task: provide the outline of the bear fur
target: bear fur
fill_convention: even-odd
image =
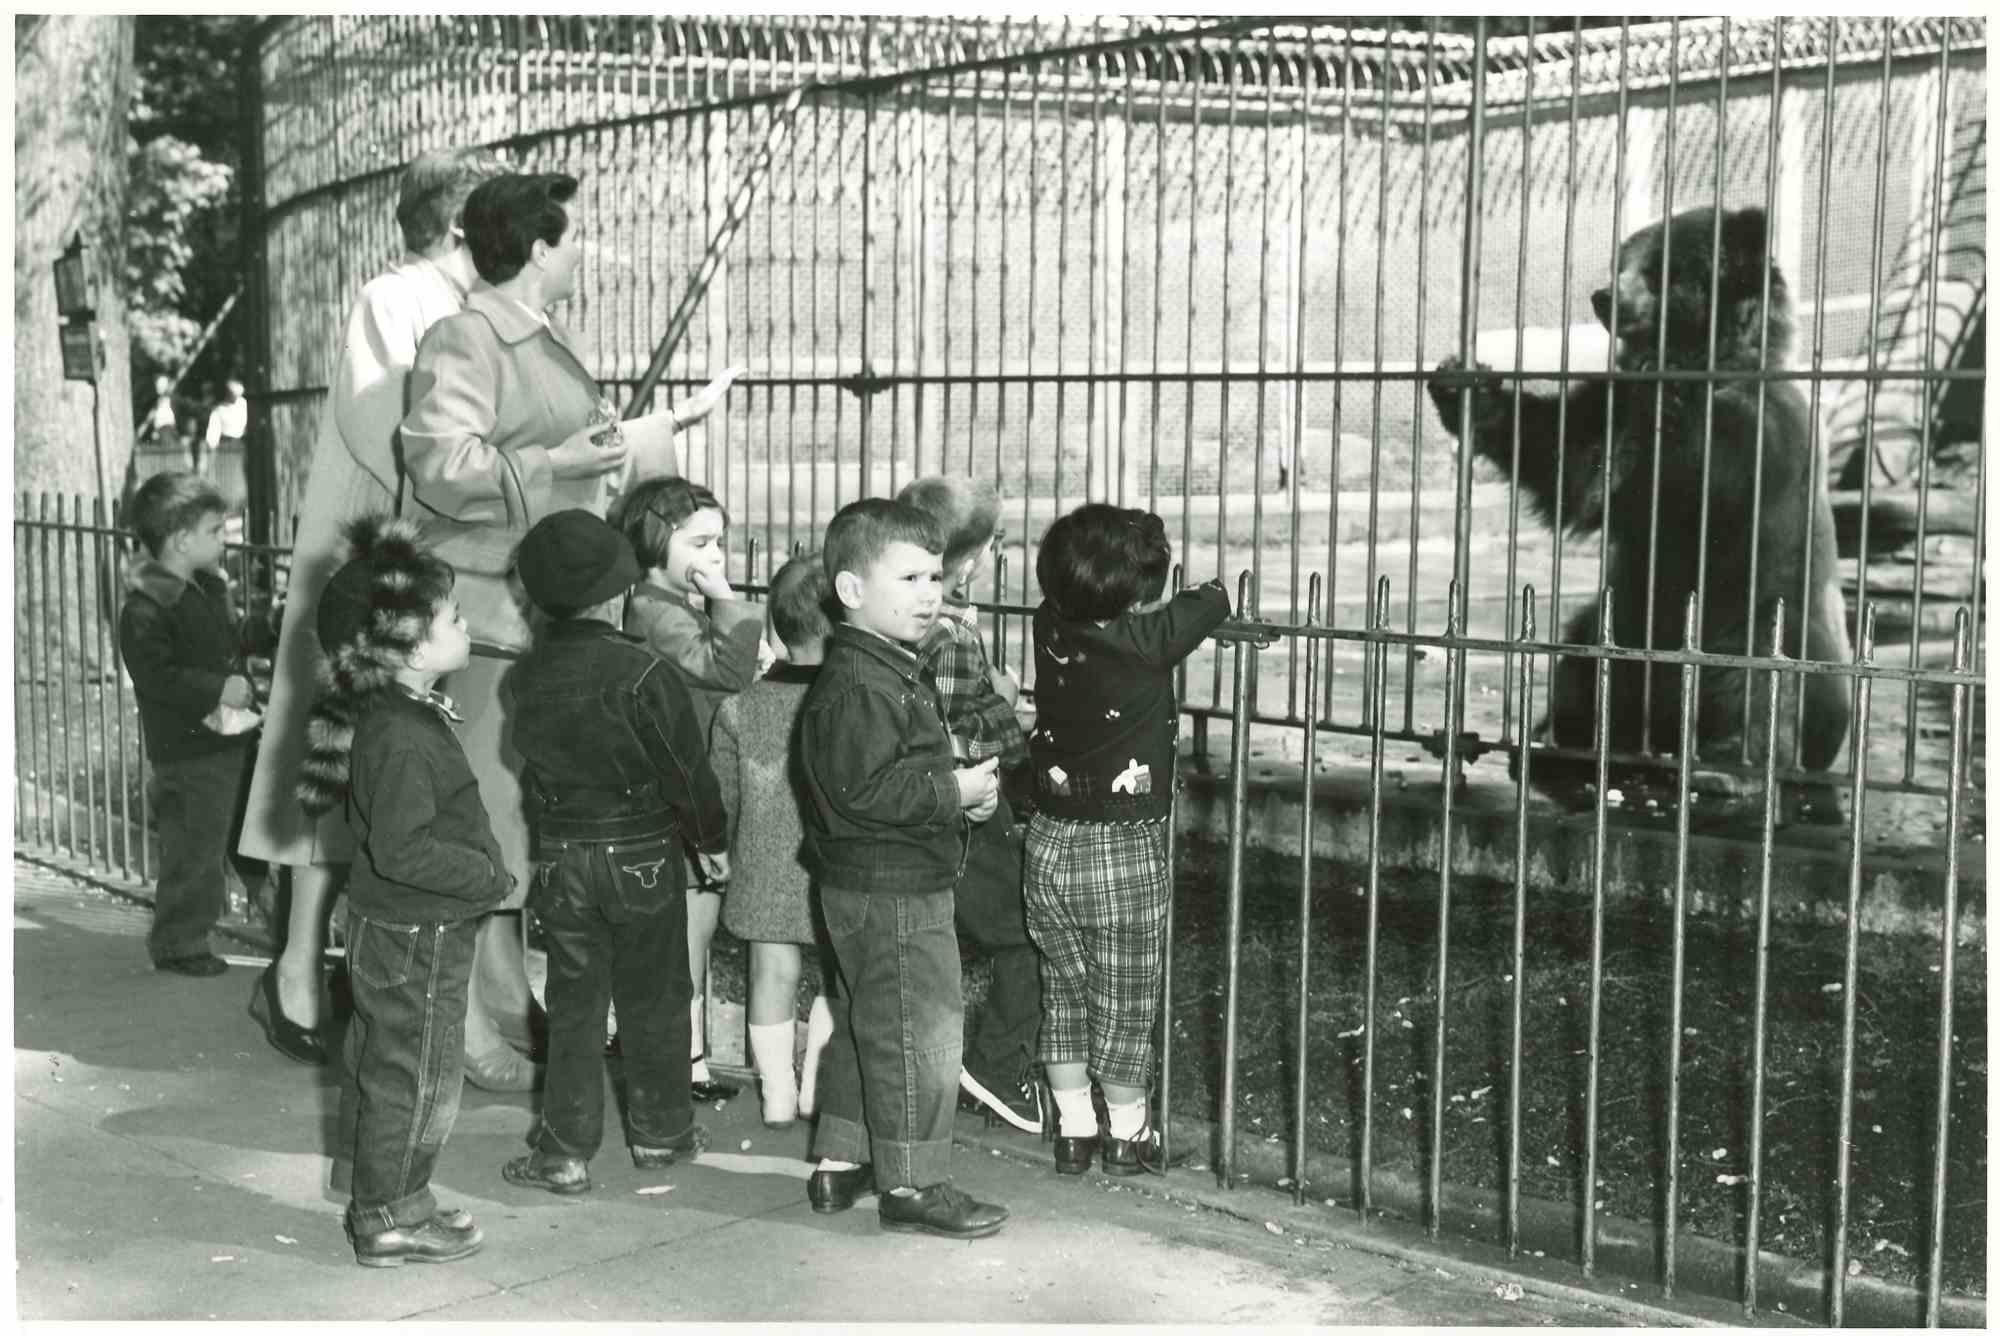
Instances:
[[[1681,650],[1686,599],[1703,577],[1699,647],[1712,654],[1767,654],[1775,605],[1784,600],[1783,649],[1787,656],[1842,663],[1851,657],[1825,472],[1817,463],[1806,398],[1796,382],[1590,379],[1559,396],[1520,392],[1517,466],[1513,379],[1468,373],[1448,358],[1429,382],[1430,393],[1448,431],[1460,434],[1462,396],[1471,386],[1472,451],[1500,466],[1544,522],[1574,534],[1602,531],[1615,645]],[[1616,342],[1615,371],[1781,368],[1792,337],[1791,303],[1783,276],[1768,259],[1766,214],[1754,207],[1721,214],[1700,207],[1646,227],[1620,244],[1615,287],[1594,292],[1591,305]],[[1704,668],[1699,681],[1696,754],[1710,763],[1760,765],[1772,740],[1765,725],[1768,678],[1731,668]],[[1814,770],[1831,768],[1848,737],[1850,681],[1838,675],[1781,676],[1777,763]],[[1612,752],[1679,751],[1681,674],[1677,665],[1646,665],[1613,660],[1608,738]],[[1595,746],[1597,659],[1557,657],[1550,716],[1536,729],[1539,740],[1586,752]],[[1597,777],[1595,760],[1536,756],[1529,775],[1538,788],[1570,799]],[[1596,603],[1574,615],[1563,636],[1566,643],[1601,643]],[[1707,470],[1707,560],[1700,574],[1704,466]],[[1645,786],[1643,777],[1614,766],[1614,781]],[[1651,787],[1672,783],[1672,773],[1654,770]],[[1755,590],[1746,589],[1755,540]],[[1650,730],[1642,707],[1651,696]]]

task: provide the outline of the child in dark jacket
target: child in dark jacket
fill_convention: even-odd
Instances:
[[[899,502],[871,497],[838,511],[825,534],[823,560],[843,613],[800,715],[798,747],[806,801],[801,812],[838,973],[833,1035],[823,1055],[814,1153],[821,1158],[807,1185],[809,1201],[821,1213],[846,1210],[872,1179],[881,1192],[877,1213],[885,1228],[967,1239],[993,1234],[1008,1218],[1005,1208],[977,1201],[948,1182],[955,1100],[962,1053],[963,1007],[953,897],[965,856],[968,822],[990,818],[997,802],[996,761],[957,770],[933,691],[913,651],[936,620],[942,596],[941,542],[927,514]]]
[[[1031,1072],[1042,1014],[1038,954],[1028,938],[1022,898],[1024,825],[1018,823],[1005,791],[1005,782],[1020,774],[1028,758],[1027,739],[1016,712],[1020,683],[990,663],[970,598],[997,531],[998,500],[990,483],[933,475],[911,482],[897,498],[930,514],[943,535],[946,594],[939,618],[917,650],[927,680],[935,687],[956,755],[964,762],[999,757],[1004,789],[993,817],[973,828],[963,875],[955,893],[959,934],[990,960],[990,981],[985,1001],[966,1038],[960,1104],[978,1107],[1024,1132],[1040,1133],[1043,1119],[1038,1083]]]
[[[718,880],[727,876],[725,816],[686,685],[639,641],[616,628],[619,609],[641,572],[631,546],[617,530],[588,511],[573,508],[544,517],[522,540],[516,565],[523,586],[549,625],[508,675],[515,704],[514,743],[525,763],[525,791],[536,839],[537,877],[526,903],[540,923],[548,954],[549,1060],[534,1153],[504,1165],[508,1182],[567,1195],[589,1190],[588,1163],[601,1145],[604,1114],[604,1036],[609,1007],[616,1002],[627,1087],[627,1139],[634,1163],[642,1169],[661,1169],[697,1154],[708,1142],[691,1105],[683,838]]]
[[[513,885],[453,724],[460,716],[435,683],[470,660],[470,637],[452,590],[451,566],[420,548],[414,524],[368,515],[348,527],[354,557],[334,574],[320,598],[315,625],[325,653],[298,789],[301,803],[316,817],[343,803],[358,852],[349,878],[346,947],[353,1002],[336,1150],[352,1159],[351,1201],[345,1218],[358,1263],[375,1267],[457,1260],[478,1251],[483,1235],[467,1211],[439,1211],[429,1179],[456,1117],[460,1097],[468,984],[480,918],[509,895]]]
[[[1045,600],[1034,615],[1037,727],[1029,738],[1038,804],[1026,837],[1026,906],[1029,932],[1045,959],[1041,1055],[1059,1121],[1054,1160],[1059,1173],[1084,1173],[1100,1141],[1089,1081],[1094,1076],[1104,1092],[1108,1122],[1102,1141],[1104,1172],[1124,1176],[1156,1167],[1157,1139],[1149,1134],[1145,1102],[1152,1066],[1151,1032],[1157,1015],[1171,879],[1167,848],[1178,726],[1173,669],[1231,613],[1226,592],[1217,581],[1182,592],[1158,608],[1141,609],[1163,591],[1172,559],[1163,522],[1150,513],[1093,502],[1055,520],[1043,537],[1036,570]]]
[[[119,618],[119,647],[135,693],[152,773],[151,806],[158,819],[161,862],[148,950],[156,969],[200,977],[220,976],[228,967],[210,948],[210,933],[225,910],[228,837],[242,778],[256,703],[245,667],[245,647],[221,572],[225,502],[215,487],[189,473],[169,472],[148,478],[134,496],[129,516],[148,555],[131,569]]]

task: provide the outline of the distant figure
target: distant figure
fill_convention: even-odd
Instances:
[[[209,412],[204,439],[205,454],[199,454],[193,463],[198,474],[206,474],[208,461],[215,451],[229,443],[240,445],[247,431],[249,406],[244,396],[244,383],[232,375],[225,383],[222,400]]]
[[[158,445],[165,437],[176,445],[180,444],[171,392],[172,380],[169,376],[161,375],[154,378],[155,400],[142,427],[141,441],[150,445]]]

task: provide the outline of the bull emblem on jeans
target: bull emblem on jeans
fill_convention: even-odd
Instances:
[[[665,864],[666,859],[662,858],[631,865],[624,865],[622,870],[636,878],[642,889],[652,889],[656,887],[660,870]]]

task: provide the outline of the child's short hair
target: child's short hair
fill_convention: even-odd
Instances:
[[[628,539],[642,567],[651,570],[667,566],[670,541],[675,531],[700,509],[716,509],[728,525],[729,513],[710,489],[681,477],[645,479],[621,494],[608,513],[608,522]]]
[[[420,252],[441,241],[458,219],[468,195],[482,181],[509,171],[506,163],[495,154],[479,148],[433,149],[412,159],[401,174],[396,215],[407,249]]]
[[[1170,570],[1172,553],[1163,521],[1151,512],[1090,502],[1056,519],[1044,533],[1035,568],[1044,598],[1063,616],[1072,620],[1107,621],[1122,615],[1136,605],[1160,597]]]
[[[935,522],[926,511],[902,501],[875,497],[853,501],[836,513],[826,529],[822,554],[823,567],[830,583],[843,570],[865,577],[893,541],[911,542],[934,554],[941,554],[945,547]]]
[[[989,546],[998,528],[998,495],[991,482],[935,474],[913,481],[898,494],[896,500],[920,508],[934,519],[944,541],[943,563],[948,571]]]
[[[792,557],[772,578],[768,593],[769,618],[774,631],[788,649],[804,648],[825,639],[831,631],[837,604],[828,575],[818,552]]]
[[[141,484],[134,495],[126,517],[149,553],[158,558],[165,544],[174,534],[192,529],[210,514],[227,514],[227,504],[219,490],[205,479],[186,471],[170,471],[154,475]]]

